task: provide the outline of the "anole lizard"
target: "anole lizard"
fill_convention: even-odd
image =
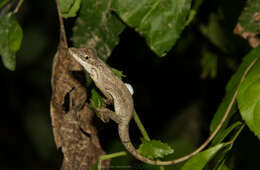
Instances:
[[[108,66],[100,59],[93,54],[92,51],[88,50],[85,48],[69,48],[69,52],[77,62],[81,64],[88,73],[89,73],[95,84],[104,95],[108,101],[113,101],[115,113],[109,109],[105,108],[99,111],[104,112],[104,116],[107,116],[113,120],[118,124],[118,130],[120,138],[123,144],[128,151],[136,158],[144,162],[149,164],[160,165],[169,165],[178,163],[188,159],[202,150],[203,150],[214,137],[223,124],[235,100],[238,91],[237,89],[235,93],[230,103],[226,112],[223,117],[218,126],[215,130],[205,142],[197,149],[191,153],[187,155],[177,159],[169,161],[150,160],[139,153],[137,151],[131,142],[129,135],[129,123],[131,119],[134,112],[134,106],[132,96],[130,92],[124,83],[116,76],[112,72]],[[256,61],[255,59],[248,67],[244,73],[237,88],[238,89],[241,83],[245,77],[248,71],[253,65]]]

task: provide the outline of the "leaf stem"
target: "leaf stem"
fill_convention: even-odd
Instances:
[[[24,0],[19,0],[19,1],[16,7],[13,12],[13,14],[16,14],[19,10]]]
[[[137,113],[135,112],[137,111],[134,111],[133,118],[135,121],[145,140],[150,141],[151,140],[149,136],[142,123]]]
[[[122,151],[123,152],[118,152],[106,155],[100,156],[98,162],[98,170],[102,170],[101,169],[102,164],[101,163],[103,160],[110,159],[118,157],[127,155],[127,153]]]

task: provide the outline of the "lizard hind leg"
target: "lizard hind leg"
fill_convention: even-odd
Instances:
[[[97,110],[100,114],[101,120],[106,123],[111,119],[117,123],[121,122],[120,118],[117,114],[116,116],[116,113],[111,110],[107,108],[98,108]]]

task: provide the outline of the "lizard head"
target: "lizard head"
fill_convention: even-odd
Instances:
[[[97,78],[98,72],[97,68],[99,67],[100,59],[94,55],[92,51],[88,49],[84,48],[69,48],[69,52],[72,57],[80,64],[84,67],[87,72],[91,75],[92,79],[93,79]]]

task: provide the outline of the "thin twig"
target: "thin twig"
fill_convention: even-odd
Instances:
[[[185,156],[175,160],[174,163],[178,163],[186,160],[195,155],[204,149],[211,141],[215,136],[219,130],[223,125],[230,112],[233,105],[237,96],[239,89],[246,76],[248,72],[251,68],[256,62],[258,58],[255,58],[246,69],[242,76],[240,81],[234,94],[230,102],[226,111],[220,122],[214,131],[204,143],[197,149],[191,153]]]
[[[246,76],[248,72],[251,68],[256,62],[258,59],[259,58],[255,58],[246,69],[243,74],[238,85],[236,90],[231,100],[225,113],[220,122],[214,131],[204,143],[198,148],[194,151],[189,154],[174,160],[166,161],[156,161],[157,164],[162,165],[170,165],[179,163],[184,161],[192,157],[197,154],[201,151],[208,145],[218,132],[219,130],[223,125],[230,112],[233,105],[237,96],[239,89]]]
[[[66,36],[65,29],[62,17],[62,13],[61,12],[59,0],[56,0],[57,8],[58,15],[59,19],[60,27],[60,40],[63,41],[63,42],[65,46],[66,47],[68,48],[67,40]]]
[[[19,10],[24,0],[20,0],[17,5],[13,12],[13,14],[16,14]]]

